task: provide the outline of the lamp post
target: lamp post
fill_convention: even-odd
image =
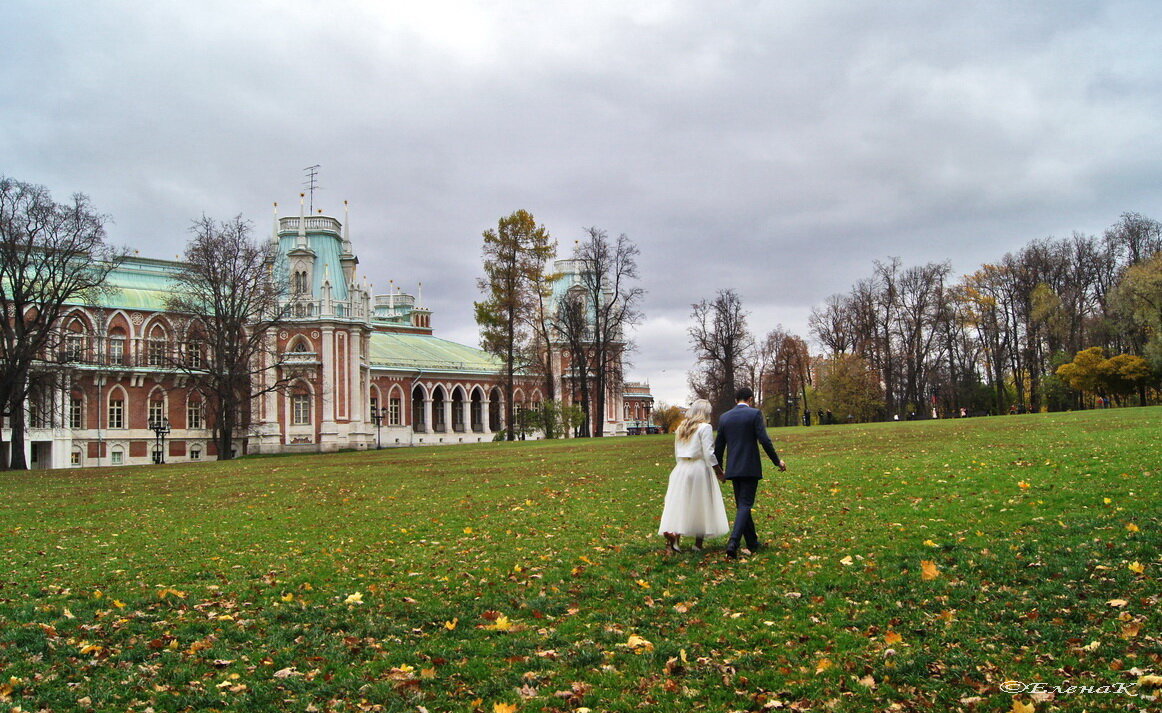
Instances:
[[[373,405],[370,409],[370,416],[376,428],[377,434],[377,450],[381,448],[381,426],[384,415],[383,409]]]
[[[159,419],[150,421],[149,428],[154,431],[156,438],[154,454],[154,464],[165,464],[165,456],[164,449],[165,435],[171,432],[170,423],[168,418],[163,416]]]

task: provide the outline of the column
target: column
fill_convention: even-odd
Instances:
[[[335,362],[336,358],[335,335],[333,326],[322,327],[322,343],[320,356],[322,364],[322,377],[320,388],[322,399],[322,421],[319,434],[321,450],[334,450],[338,448],[338,428],[335,420],[336,408],[336,390],[335,385],[336,375]]]

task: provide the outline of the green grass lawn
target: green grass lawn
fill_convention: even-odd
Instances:
[[[1162,408],[944,421],[782,429],[771,431],[790,472],[769,474],[760,490],[756,522],[770,548],[738,563],[724,559],[721,538],[702,553],[665,554],[655,529],[672,460],[670,436],[389,450],[324,456],[255,458],[230,463],[0,474],[0,710],[46,711],[484,711],[1036,711],[1159,710],[1153,676],[1161,674]],[[1027,684],[1020,693],[1005,692],[1009,680]]]

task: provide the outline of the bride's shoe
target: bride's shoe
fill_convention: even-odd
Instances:
[[[695,543],[692,548],[693,551],[699,551],[699,552],[703,550],[703,537],[699,537],[695,539]]]
[[[678,534],[667,532],[663,533],[668,543],[667,549],[680,554],[681,551],[678,545],[679,538]]]

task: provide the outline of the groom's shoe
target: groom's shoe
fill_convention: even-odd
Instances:
[[[738,548],[736,542],[731,541],[727,543],[725,551],[726,557],[730,559],[738,559]]]

